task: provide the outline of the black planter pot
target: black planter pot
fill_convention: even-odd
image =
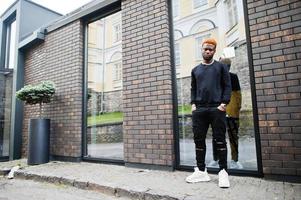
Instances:
[[[32,165],[41,164],[49,162],[49,148],[50,128],[50,119],[30,119],[29,126],[29,133],[28,154],[28,165]]]

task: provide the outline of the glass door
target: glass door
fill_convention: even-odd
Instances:
[[[180,0],[172,0],[174,43],[174,61],[176,70],[178,109],[178,135],[179,141],[178,145],[179,153],[179,166],[196,166],[195,153],[195,147],[192,130],[192,117],[190,101],[191,74],[191,70],[202,62],[202,41],[206,38],[213,37],[217,42],[217,47],[214,59],[218,61],[221,59],[226,59],[229,65],[231,62],[230,72],[237,75],[241,87],[235,87],[235,95],[241,97],[236,102],[239,108],[239,115],[235,116],[237,120],[231,123],[228,129],[235,125],[237,133],[230,137],[230,130],[226,132],[228,148],[228,165],[229,169],[252,171],[257,171],[257,159],[255,133],[253,113],[252,96],[250,77],[250,64],[248,61],[248,54],[246,33],[244,21],[243,4],[242,0],[236,0],[212,1],[214,0],[202,1],[201,5],[195,6],[194,1]],[[207,148],[206,157],[206,165],[210,168],[218,168],[217,163],[213,162],[212,131],[209,129],[206,139]]]
[[[87,25],[87,53],[86,88],[87,93],[86,106],[86,158],[117,160],[123,160],[123,119],[122,96],[122,55],[121,26],[121,12],[116,13],[92,22]]]

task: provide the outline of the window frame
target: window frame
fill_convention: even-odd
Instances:
[[[114,36],[113,41],[113,43],[116,43],[121,41],[122,39],[122,28],[121,23],[114,23],[113,26],[113,38]],[[120,27],[118,28],[116,30],[116,27]]]
[[[15,57],[17,49],[16,47],[17,37],[17,26],[18,26],[16,18],[16,12],[12,13],[7,19],[3,21],[2,26],[1,45],[0,68],[9,70],[13,70],[15,67],[15,66],[12,68],[9,67],[10,51],[11,43],[11,26],[14,22],[15,24],[15,40],[13,45],[15,45],[15,51],[13,55],[13,57]],[[16,63],[13,64],[16,65]]]
[[[181,53],[180,48],[180,43],[178,42],[176,42],[174,46],[175,60],[175,64],[177,69],[181,64],[181,55],[180,57]]]
[[[83,101],[82,108],[82,145],[81,158],[83,161],[96,162],[108,163],[112,163],[120,165],[124,165],[124,160],[113,159],[107,158],[96,158],[87,156],[87,132],[86,134],[87,126],[87,102],[88,102],[86,97],[88,96],[88,24],[118,12],[121,11],[121,1],[119,1],[112,4],[108,7],[103,8],[94,13],[88,15],[83,18],[84,30],[83,36],[84,40],[84,47],[83,52],[84,56],[83,73],[83,88],[82,103]]]
[[[113,76],[112,74],[113,78],[113,82],[118,82],[122,80],[122,64],[120,60],[119,62],[115,62],[113,65],[113,70],[112,70],[113,72]]]
[[[228,27],[229,31],[233,27],[238,23],[238,16],[236,0],[225,0],[225,5],[228,11],[227,13],[228,21]]]
[[[5,57],[5,68],[9,69],[13,69],[15,64],[16,63],[13,63],[13,67],[11,63],[12,62],[14,62],[14,56],[15,58],[16,52],[15,53],[16,49],[16,26],[17,24],[16,19],[14,19],[7,25],[6,30],[7,28],[6,35],[6,40]],[[14,32],[12,31],[13,27],[13,23],[14,25]],[[11,50],[12,46],[14,48],[12,52]],[[12,39],[12,38],[14,38],[13,42]]]

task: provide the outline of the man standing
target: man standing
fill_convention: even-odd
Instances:
[[[219,178],[219,187],[225,188],[230,187],[227,170],[227,148],[225,136],[226,130],[226,105],[230,102],[231,86],[230,76],[226,65],[223,64],[214,60],[213,57],[216,51],[217,42],[213,38],[205,39],[202,44],[202,50],[203,62],[194,68],[191,73],[191,94],[192,112],[193,130],[195,146],[197,166],[193,174],[187,177],[186,182],[193,183],[204,181],[211,181],[205,166],[206,144],[206,135],[210,124],[213,132],[213,138],[217,146],[217,152],[219,159],[219,166],[220,170],[218,174]]]

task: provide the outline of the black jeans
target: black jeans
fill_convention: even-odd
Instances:
[[[206,142],[206,135],[210,124],[213,132],[213,139],[216,144],[216,150],[219,158],[219,165],[220,169],[224,169],[227,170],[227,146],[225,137],[226,129],[226,113],[217,109],[217,107],[201,107],[197,106],[197,109],[192,113],[193,129],[194,138],[196,154],[197,167],[202,171],[206,170],[205,169]]]
[[[239,155],[238,149],[239,135],[238,137],[239,125],[239,118],[226,117],[227,126],[227,130],[229,138],[231,151],[231,157],[236,163],[238,160],[238,153]],[[212,140],[213,156],[213,158],[216,162],[218,159],[216,145],[214,140]]]

